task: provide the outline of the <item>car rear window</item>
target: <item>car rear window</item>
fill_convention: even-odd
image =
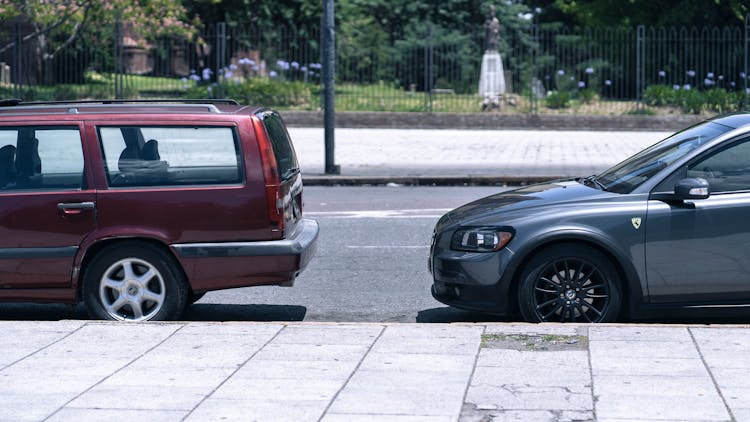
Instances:
[[[235,129],[230,127],[200,127],[146,126],[109,126],[98,128],[100,142],[109,186],[120,187],[162,185],[230,184],[242,182],[241,160]]]
[[[296,156],[290,139],[287,131],[279,115],[274,112],[267,112],[262,115],[263,122],[271,142],[278,168],[279,174],[282,180],[286,179],[297,172],[299,168]]]

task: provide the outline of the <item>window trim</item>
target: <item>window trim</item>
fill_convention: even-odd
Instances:
[[[0,194],[4,195],[13,194],[30,194],[35,192],[52,193],[82,192],[91,190],[91,179],[89,159],[89,154],[85,145],[85,125],[80,121],[36,121],[32,122],[26,121],[8,121],[0,123],[0,131],[5,131],[16,130],[16,132],[23,128],[29,128],[35,130],[74,130],[78,132],[78,143],[82,165],[80,173],[68,173],[75,176],[81,182],[75,187],[51,186],[39,186],[15,187],[12,189],[4,189],[0,188]],[[40,174],[44,175],[44,171]]]

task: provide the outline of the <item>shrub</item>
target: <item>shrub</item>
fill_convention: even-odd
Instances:
[[[651,85],[644,91],[643,96],[644,101],[647,105],[656,106],[662,106],[675,105],[677,94],[679,92],[672,87],[665,85]]]
[[[295,81],[274,80],[267,78],[254,78],[246,81],[225,83],[222,87],[224,91],[223,97],[232,98],[242,103],[247,104],[275,107],[291,107],[310,106],[312,99],[310,86],[303,82]],[[218,96],[218,85],[201,85],[193,87],[188,90],[188,96],[194,98],[214,98]]]
[[[699,114],[702,112],[706,104],[705,101],[705,96],[700,92],[696,90],[678,90],[677,101],[678,105],[680,106],[684,113]]]
[[[720,88],[715,88],[704,92],[706,107],[710,110],[719,113],[723,113],[735,109],[735,105],[733,102],[732,94]]]
[[[594,102],[598,99],[598,93],[593,89],[589,88],[585,88],[577,92],[577,97],[581,102],[586,104],[590,104]]]
[[[545,98],[546,104],[548,108],[554,109],[558,109],[567,108],[570,106],[571,96],[568,92],[564,91],[553,91]]]

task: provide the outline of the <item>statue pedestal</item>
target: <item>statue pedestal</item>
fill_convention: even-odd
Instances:
[[[500,102],[500,98],[506,91],[506,87],[503,67],[500,54],[496,51],[486,51],[483,56],[480,77],[478,93],[484,100],[490,104],[495,104],[499,106]]]

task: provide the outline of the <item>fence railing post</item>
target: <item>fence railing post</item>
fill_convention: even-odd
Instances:
[[[531,24],[531,63],[530,82],[529,112],[531,114],[538,114],[537,79],[536,60],[539,37],[539,29],[537,24]]]
[[[123,54],[122,25],[119,18],[115,24],[114,33],[114,51],[113,49],[114,57],[113,63],[114,67],[114,99],[123,99],[123,74],[124,70],[123,61]]]
[[[645,26],[640,25],[637,26],[636,47],[636,84],[637,106],[639,110],[644,108],[643,99],[643,95],[645,88],[645,43],[646,39],[645,32]]]
[[[21,99],[23,95],[22,88],[23,78],[23,74],[22,35],[22,26],[21,22],[16,22],[15,27],[15,40],[13,54],[14,52],[14,64],[13,89],[15,97]]]
[[[226,28],[226,22],[219,22],[216,26],[216,56],[214,74],[216,78],[216,91],[215,96],[218,98],[222,98],[225,96],[223,86],[223,70],[226,66],[227,39]]]
[[[747,110],[750,104],[750,93],[748,90],[748,81],[750,57],[750,14],[747,14],[745,21],[745,31],[744,54],[744,89],[744,109]]]
[[[424,78],[425,100],[425,111],[429,112],[433,112],[432,83],[433,77],[432,72],[434,56],[433,55],[433,30],[432,23],[428,21],[428,36],[424,51],[424,59],[425,65]]]

